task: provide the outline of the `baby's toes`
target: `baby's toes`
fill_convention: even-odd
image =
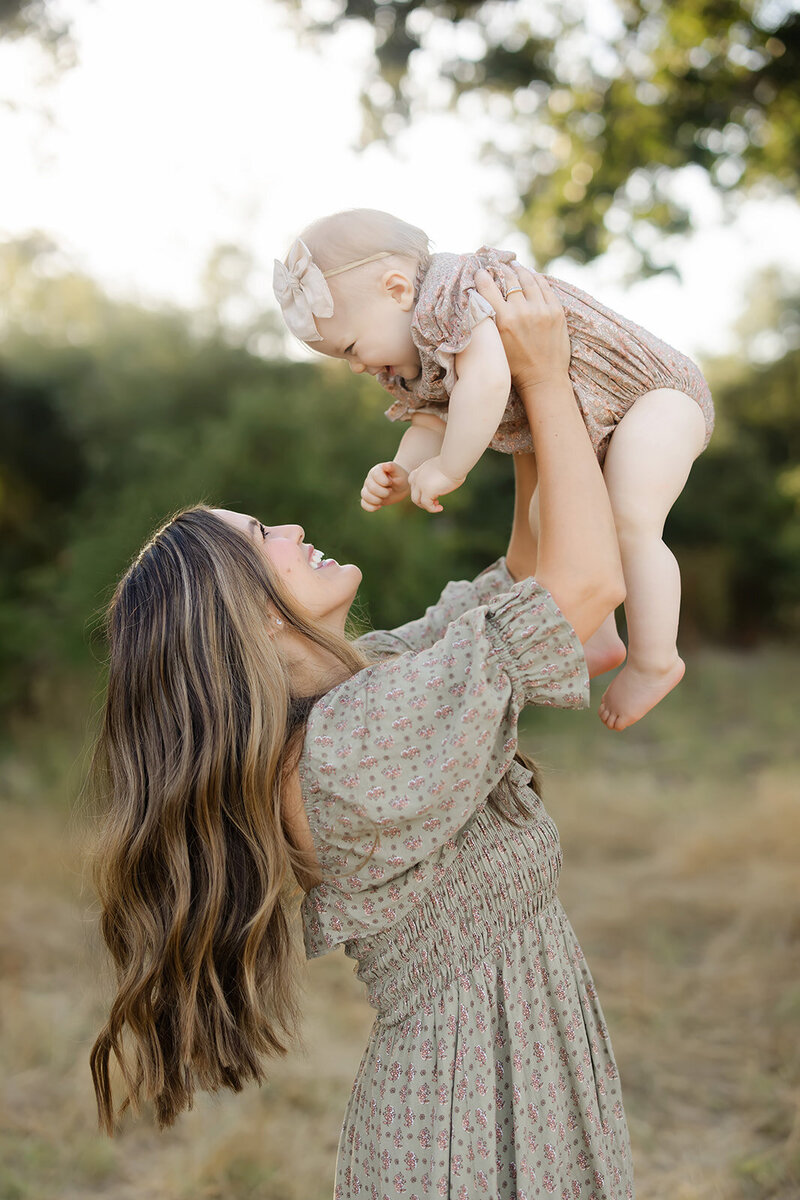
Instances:
[[[615,720],[615,716],[609,708],[605,701],[602,699],[598,709],[598,715],[605,725],[610,729],[614,729]]]

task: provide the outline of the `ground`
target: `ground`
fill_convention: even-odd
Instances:
[[[796,741],[800,652],[778,647],[740,656],[712,650],[687,655],[687,678],[663,704],[623,735],[608,734],[594,713],[535,712],[526,720],[525,745],[545,767],[545,802],[559,825],[566,854],[561,896],[594,972],[619,1061],[636,1165],[638,1200],[794,1200],[800,1193],[800,980],[796,969],[800,944],[800,755]],[[267,1086],[220,1099],[202,1098],[173,1131],[159,1135],[148,1112],[138,1121],[127,1118],[113,1142],[97,1133],[87,1058],[110,988],[99,951],[95,907],[82,861],[87,834],[83,803],[74,799],[85,767],[77,731],[52,728],[46,738],[40,729],[20,728],[17,748],[0,762],[0,1200],[330,1200],[339,1121],[372,1019],[350,962],[339,952],[309,965],[306,994],[305,1051],[276,1064]],[[607,679],[592,688],[595,707]]]

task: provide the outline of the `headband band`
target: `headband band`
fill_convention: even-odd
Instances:
[[[337,268],[323,272],[324,278],[329,278],[355,268],[359,266],[391,256],[391,252],[385,251],[351,262]]]

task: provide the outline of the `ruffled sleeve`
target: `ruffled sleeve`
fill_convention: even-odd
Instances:
[[[482,246],[475,254],[461,255],[442,253],[433,255],[423,276],[417,283],[417,296],[411,328],[411,337],[419,353],[421,366],[419,378],[407,382],[399,377],[380,373],[376,379],[395,400],[385,414],[393,421],[409,421],[415,412],[427,412],[447,420],[447,401],[457,381],[454,358],[470,344],[473,329],[481,322],[496,317],[491,305],[474,287],[477,270],[486,269],[505,293],[505,280],[501,265],[516,261],[513,253]]]
[[[304,921],[308,952],[314,954],[399,918],[402,906],[417,902],[455,851],[457,835],[479,811],[512,762],[517,746],[517,723],[520,710],[527,702],[576,708],[588,703],[588,677],[579,640],[547,591],[533,580],[525,580],[492,600],[457,617],[431,647],[376,663],[332,690],[312,709],[299,770],[304,801],[324,881],[304,898]],[[412,887],[394,888],[385,886],[411,871]]]
[[[456,277],[451,288],[439,297],[435,309],[423,314],[426,338],[433,347],[432,353],[435,361],[443,370],[442,384],[449,397],[457,381],[455,359],[470,343],[474,327],[483,320],[496,318],[492,306],[476,291],[465,286],[464,275],[474,278],[475,267],[470,262]]]

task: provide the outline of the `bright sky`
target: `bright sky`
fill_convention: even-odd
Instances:
[[[114,293],[193,306],[201,300],[200,279],[209,254],[221,242],[235,242],[251,252],[259,269],[253,284],[270,309],[272,259],[284,255],[297,231],[312,218],[343,207],[368,206],[392,210],[429,231],[437,249],[470,250],[484,242],[513,248],[524,259],[526,243],[513,230],[514,197],[502,169],[480,163],[474,125],[454,117],[429,117],[400,137],[395,147],[356,148],[361,125],[358,95],[372,41],[368,28],[351,23],[333,40],[299,43],[278,0],[229,0],[224,9],[192,0],[138,0],[62,0],[63,10],[73,20],[80,65],[42,86],[43,61],[34,46],[0,42],[0,238],[39,229],[48,233],[86,270]],[[748,202],[734,228],[722,227],[719,201],[698,181],[689,177],[697,232],[677,253],[684,279],[661,278],[623,287],[621,260],[610,259],[586,268],[559,262],[555,270],[681,348],[697,354],[729,348],[727,332],[746,302],[748,283],[758,268],[774,262],[800,275],[800,209],[794,202]],[[50,125],[40,115],[44,104],[54,114]]]

